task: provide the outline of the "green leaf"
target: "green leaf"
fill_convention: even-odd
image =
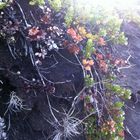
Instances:
[[[122,108],[124,106],[124,102],[119,101],[115,103],[114,106],[118,108]]]
[[[7,3],[3,2],[0,2],[0,9],[2,9],[6,7]]]
[[[41,5],[45,5],[45,1],[43,0],[30,0],[29,4],[32,5],[36,5],[34,4]]]
[[[72,7],[68,8],[67,12],[64,18],[65,20],[66,25],[69,27],[71,24],[74,18],[74,8],[71,6]]]
[[[94,45],[92,39],[88,39],[87,44],[86,42],[85,52],[85,56],[87,59],[92,57],[91,56],[93,53],[95,49],[93,46]]]
[[[106,30],[101,28],[99,31],[99,36],[104,36],[104,38],[107,34],[107,31]]]
[[[131,99],[131,93],[132,95],[131,90],[127,89],[127,91],[126,89],[124,95],[125,99]]]
[[[30,1],[29,4],[31,5],[35,5],[37,3],[34,1]]]
[[[61,0],[48,0],[48,1],[51,6],[56,12],[60,11],[61,7],[62,9],[62,4]]]
[[[125,45],[129,44],[128,43],[127,40],[128,40],[125,36],[124,32],[121,32],[118,37],[118,44]]]
[[[85,85],[86,87],[90,87],[93,86],[94,82],[94,79],[89,76],[91,75],[86,75],[84,81],[85,79]]]

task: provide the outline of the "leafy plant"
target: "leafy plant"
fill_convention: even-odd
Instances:
[[[100,140],[102,137],[101,132],[98,126],[97,125],[97,118],[94,116],[92,116],[88,118],[86,122],[86,130],[87,140]]]
[[[85,86],[88,87],[92,87],[93,83],[94,85],[94,80],[90,75],[86,75],[84,81],[85,79]]]
[[[6,7],[7,3],[5,2],[0,2],[0,9],[2,9]]]
[[[86,44],[84,52],[85,58],[88,58],[86,59],[91,58],[91,56],[94,52],[95,51],[94,46],[92,39],[88,39]]]
[[[2,0],[4,1],[1,0],[0,3],[0,9],[2,9],[9,5],[9,4],[13,2],[13,0]]]
[[[62,1],[60,0],[48,0],[48,1],[51,6],[56,12],[60,11],[60,10],[62,7]]]
[[[65,17],[64,17],[66,25],[69,27],[73,21],[74,19],[74,7],[70,6],[67,11]]]
[[[80,91],[74,99],[72,106],[73,108],[79,100],[80,94],[84,100],[85,110],[85,114],[89,114],[95,111],[96,115],[88,116],[86,121],[87,125],[86,127],[87,139],[94,140],[98,140],[102,139],[107,140],[123,140],[124,136],[123,132],[124,128],[123,124],[124,116],[124,112],[122,108],[124,107],[124,100],[131,99],[131,91],[113,83],[114,77],[107,78],[113,74],[116,76],[114,72],[116,67],[124,62],[123,60],[116,60],[111,53],[113,44],[118,44],[127,45],[127,39],[124,32],[121,31],[121,27],[123,20],[121,19],[116,11],[109,11],[101,7],[97,8],[93,6],[92,8],[87,4],[82,5],[79,1],[65,0],[48,0],[42,11],[44,15],[39,22],[33,23],[31,27],[25,29],[23,26],[23,21],[26,23],[26,15],[22,21],[19,22],[17,17],[17,26],[13,28],[13,24],[6,19],[0,30],[0,34],[4,34],[4,39],[13,47],[8,46],[13,57],[14,52],[18,53],[19,51],[15,51],[17,42],[15,36],[14,36],[16,32],[22,30],[22,34],[26,36],[24,44],[24,48],[29,48],[29,55],[32,63],[37,71],[40,78],[39,82],[43,84],[44,91],[47,89],[45,85],[52,84],[64,84],[70,81],[68,80],[61,82],[50,81],[46,75],[49,68],[55,68],[59,62],[53,53],[54,52],[71,64],[81,66],[84,80],[84,90]],[[57,120],[55,123],[51,123],[55,130],[53,133],[53,140],[70,139],[75,136],[81,134],[80,128],[81,120],[71,115],[62,113],[64,116],[60,122],[57,119],[51,111],[52,116]],[[5,113],[10,112],[19,112],[26,108],[23,104],[23,100],[18,97],[15,92],[12,92],[8,103],[8,107]],[[62,16],[63,21],[67,27],[55,25],[54,21],[56,21],[52,15],[57,12]],[[70,60],[58,51],[67,49],[77,60],[76,63]],[[47,57],[51,60],[52,56],[56,63],[51,66],[46,68],[41,66]],[[30,5],[45,5],[45,0],[30,0]],[[1,2],[0,9],[6,6],[7,2]],[[54,87],[52,88],[52,93],[56,92]],[[54,55],[50,56],[49,50]],[[24,15],[23,11],[19,8],[21,10],[22,16]],[[51,105],[48,106],[52,109]],[[57,113],[57,110],[53,108]],[[33,19],[35,19],[32,14]],[[19,53],[20,58],[21,53]],[[31,47],[35,46],[35,48]],[[14,48],[12,52],[12,48]]]
[[[107,89],[113,92],[118,96],[122,98],[128,100],[126,99],[131,99],[131,90],[123,88],[119,85],[110,84],[106,84]]]
[[[43,0],[30,0],[29,4],[32,5],[37,5],[35,4],[40,5],[45,5],[45,1]]]

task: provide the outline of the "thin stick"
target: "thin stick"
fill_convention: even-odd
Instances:
[[[65,84],[71,82],[71,80],[61,81],[54,82],[48,79],[43,75],[42,74],[42,78],[48,82],[54,84]]]
[[[132,134],[132,133],[126,125],[125,129],[127,133],[128,132],[131,136],[132,138],[136,140],[140,140],[140,138],[138,138]]]
[[[51,113],[55,121],[55,122],[59,124],[59,122],[57,118],[55,116],[52,110],[51,104],[49,98],[48,94],[46,92],[46,95],[49,107]]]
[[[65,57],[60,53],[57,51],[56,52],[57,54],[64,59],[70,63],[74,65],[80,65],[77,63],[75,63]]]
[[[19,3],[15,0],[14,2],[15,2],[19,9],[22,15],[22,17],[26,26],[26,27],[30,27],[31,25],[28,24],[24,13]]]
[[[10,45],[7,41],[7,45],[11,54],[14,59],[16,59],[15,55],[14,55]]]

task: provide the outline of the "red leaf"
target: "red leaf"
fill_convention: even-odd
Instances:
[[[73,54],[78,54],[80,51],[79,47],[75,45],[71,45],[68,47],[68,51]]]

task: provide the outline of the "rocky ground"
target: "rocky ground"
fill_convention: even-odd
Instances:
[[[121,72],[125,75],[119,80],[119,84],[120,82],[122,86],[123,85],[130,88],[132,90],[133,94],[132,99],[126,103],[126,107],[125,109],[126,115],[125,126],[128,131],[128,128],[131,134],[128,134],[127,132],[126,139],[127,140],[139,140],[140,138],[140,89],[139,91],[140,87],[140,52],[140,29],[137,25],[133,23],[128,23],[130,24],[124,24],[123,29],[129,39],[129,43],[127,48],[123,49],[121,45],[120,48],[121,56],[125,58],[129,55],[131,55],[130,62],[132,65],[132,67],[130,68],[121,70]]]

